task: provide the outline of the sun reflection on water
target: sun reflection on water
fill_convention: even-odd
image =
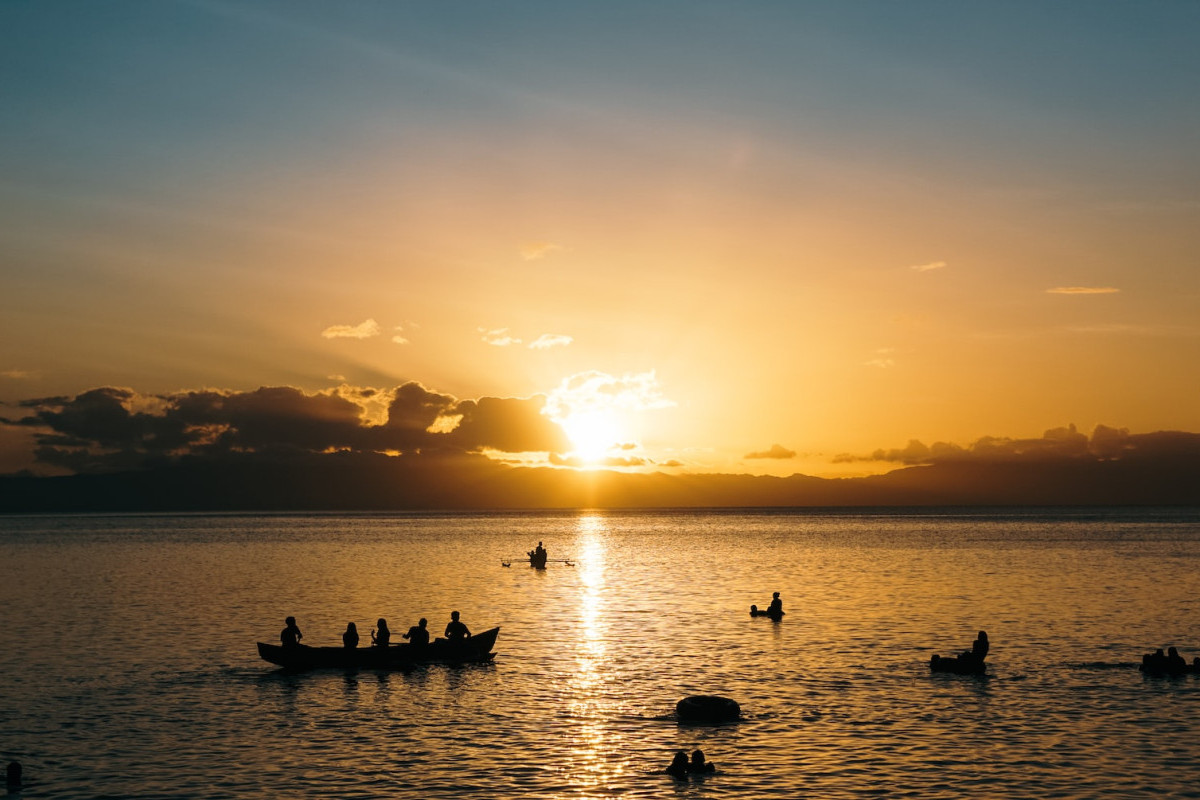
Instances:
[[[579,723],[575,743],[575,766],[574,777],[583,787],[596,788],[609,783],[623,772],[621,763],[610,756],[622,749],[618,734],[611,726],[614,705],[607,697],[605,682],[611,679],[605,669],[607,650],[604,610],[606,519],[597,515],[584,515],[577,520],[577,564],[580,587],[578,637],[576,659],[577,669],[570,682],[570,713]]]

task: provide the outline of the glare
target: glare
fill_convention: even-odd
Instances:
[[[610,449],[620,443],[620,429],[614,414],[607,410],[593,410],[572,413],[560,422],[574,448],[572,452],[583,461],[594,462],[603,459]]]

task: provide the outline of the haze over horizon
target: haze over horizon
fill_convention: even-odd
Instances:
[[[569,483],[605,467],[636,475],[862,478],[920,465],[945,478],[954,465],[1129,462],[1200,475],[1200,150],[1196,3],[757,2],[340,4],[190,0],[149,4],[3,3],[0,11],[0,229],[0,475],[56,476],[170,469],[196,461],[388,464],[404,470],[445,458],[554,469]]]

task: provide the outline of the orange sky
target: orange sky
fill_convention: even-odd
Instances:
[[[0,121],[0,417],[19,419],[22,401],[118,385],[141,395],[290,385],[311,394],[343,386],[389,391],[411,380],[457,399],[549,397],[581,453],[627,458],[667,470],[832,475],[883,471],[892,464],[834,457],[940,441],[968,444],[983,436],[1035,437],[1058,426],[1200,431],[1200,268],[1200,116],[1195,94],[1195,4],[1105,5],[1105,15],[1034,3],[963,7],[958,4],[629,4],[610,14],[593,7],[398,4],[382,8],[202,3],[60,9],[32,3],[0,6],[0,43],[11,65],[0,73],[8,113]],[[31,464],[31,429],[0,428],[0,472]]]

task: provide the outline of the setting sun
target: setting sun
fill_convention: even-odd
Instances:
[[[574,448],[572,454],[586,462],[593,463],[600,461],[610,449],[620,443],[620,430],[614,415],[611,411],[603,410],[588,411],[573,413],[559,422],[564,429]]]

